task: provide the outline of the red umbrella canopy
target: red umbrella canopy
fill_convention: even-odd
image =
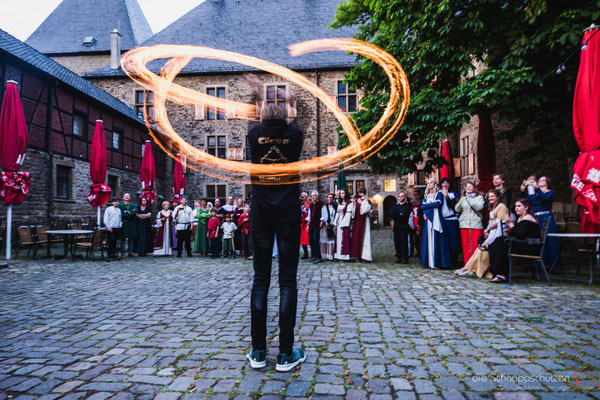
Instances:
[[[573,123],[574,135],[580,149],[582,151],[574,165],[574,174],[571,185],[575,192],[575,200],[582,207],[581,214],[581,228],[584,233],[594,233],[600,231],[600,150],[600,99],[600,33],[600,29],[596,27],[585,32],[582,43],[580,64],[574,96],[573,111]]]
[[[443,165],[440,170],[440,180],[444,178],[448,178],[452,181],[454,177],[454,165],[449,142],[446,138],[442,145],[442,157],[446,160],[447,164]]]
[[[600,34],[597,34],[600,29],[593,29],[584,33],[579,70],[575,90],[573,108],[573,125],[575,138],[581,151],[588,151],[600,148]]]
[[[27,149],[28,135],[25,119],[16,81],[7,81],[7,83],[0,113],[0,165],[4,171],[1,176],[0,183],[0,199],[4,199],[4,205],[20,205],[27,196],[30,184],[29,172],[22,173],[18,172],[24,160]]]
[[[90,160],[89,166],[90,170],[90,177],[92,181],[92,185],[90,185],[90,192],[86,198],[91,205],[95,207],[100,207],[107,203],[111,195],[111,190],[109,186],[105,184],[107,168],[107,154],[104,129],[102,120],[97,120],[93,136]]]
[[[2,169],[7,172],[18,172],[24,160],[27,148],[28,134],[20,96],[16,82],[8,80],[4,97],[0,117],[0,159]]]
[[[185,178],[183,173],[183,169],[181,161],[181,157],[178,153],[177,160],[175,166],[173,178],[173,191],[175,196],[180,196],[184,194],[186,186],[185,182]]]
[[[493,175],[496,171],[496,154],[494,134],[490,116],[489,114],[479,114],[479,124],[477,144],[477,166],[479,182],[478,189],[484,192],[484,193],[494,188],[492,180],[493,179]]]
[[[142,192],[140,198],[147,198],[150,204],[153,204],[156,198],[156,193],[153,192],[155,184],[155,165],[152,151],[151,146],[151,142],[147,140],[144,146],[144,151],[140,173],[141,182],[142,188]]]

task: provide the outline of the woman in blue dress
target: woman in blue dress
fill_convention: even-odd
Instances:
[[[528,186],[533,186],[529,190],[527,198],[529,199],[536,217],[540,225],[540,230],[543,227],[545,220],[549,219],[548,233],[557,233],[558,231],[552,212],[552,205],[555,193],[554,190],[550,189],[551,181],[549,177],[543,176],[537,180],[523,181],[522,190]],[[550,268],[560,255],[560,244],[558,238],[547,238],[543,258],[543,260],[547,268]]]
[[[432,178],[428,180],[422,206],[425,221],[425,225],[423,231],[420,262],[424,266],[428,266],[433,269],[436,268],[452,268],[449,247],[447,233],[443,230],[444,221],[441,211],[443,197],[442,193],[438,190],[436,180]]]

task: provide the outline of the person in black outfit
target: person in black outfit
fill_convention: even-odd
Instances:
[[[279,279],[280,293],[279,322],[280,334],[276,370],[283,372],[289,371],[305,360],[303,349],[293,349],[297,304],[297,271],[299,259],[301,210],[299,203],[300,189],[298,183],[290,183],[298,180],[299,176],[289,178],[276,176],[265,176],[253,174],[251,169],[252,192],[251,213],[251,226],[254,255],[254,278],[251,295],[251,325],[252,347],[247,355],[251,368],[263,368],[266,364],[267,308],[267,297],[271,279],[272,255],[274,239],[276,237],[279,254]],[[262,122],[251,129],[248,135],[252,164],[290,163],[298,161],[302,148],[303,134],[295,125],[286,123],[286,112],[282,109],[272,104],[266,106],[261,112]]]
[[[519,221],[515,224],[511,219],[507,223],[508,236],[518,239],[539,239],[540,231],[539,224],[534,214],[533,209],[528,199],[520,199],[515,204],[515,210]],[[491,282],[496,283],[507,282],[508,266],[508,246],[505,242],[504,238],[498,238],[488,247],[490,262],[490,270],[493,276]],[[513,243],[513,251],[519,254],[531,254],[533,255],[540,252],[539,246],[522,243]]]
[[[311,249],[312,261],[318,263],[323,261],[320,249],[320,227],[321,211],[324,204],[319,198],[319,194],[316,190],[311,193],[312,202],[309,207],[309,237]]]
[[[409,225],[409,220],[412,216],[412,206],[408,201],[405,193],[401,191],[398,195],[398,204],[392,207],[390,212],[390,216],[393,226],[394,243],[397,258],[396,263],[408,264],[409,255],[409,240],[408,240],[411,229]]]

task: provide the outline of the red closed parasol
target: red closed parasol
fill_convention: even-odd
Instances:
[[[6,260],[11,259],[11,247],[12,206],[21,204],[28,194],[30,183],[29,172],[19,172],[27,151],[28,134],[21,101],[16,81],[7,81],[6,89],[3,100],[0,115],[0,165],[3,170],[0,182],[0,197],[8,207],[7,214]]]
[[[585,31],[582,43],[581,57],[573,104],[573,126],[575,138],[582,152],[579,156],[574,166],[574,174],[571,186],[575,191],[575,200],[581,207],[581,225],[583,233],[591,233],[600,231],[600,118],[600,35],[597,35],[600,27],[592,26]]]
[[[184,194],[186,186],[181,157],[180,154],[177,154],[177,158],[174,170],[173,179],[173,195],[172,202],[179,202],[180,197]]]
[[[454,165],[450,147],[449,142],[446,138],[442,145],[442,157],[446,160],[447,164],[443,165],[440,170],[440,180],[445,178],[449,178],[452,182],[454,178]]]
[[[490,115],[488,114],[479,114],[479,123],[477,145],[477,166],[479,182],[478,187],[479,190],[485,193],[494,188],[493,181],[493,175],[496,171],[496,152],[494,135]]]
[[[90,176],[92,183],[90,186],[90,192],[86,198],[91,205],[98,208],[98,227],[100,224],[100,208],[107,203],[111,195],[111,188],[105,183],[107,168],[107,154],[104,129],[102,120],[97,120],[93,136],[90,161],[89,165],[90,171]]]
[[[140,199],[145,198],[147,199],[150,205],[152,205],[156,198],[156,194],[153,190],[155,185],[155,165],[151,147],[151,143],[150,140],[146,140],[144,147],[144,151],[140,173],[141,182],[142,188]]]

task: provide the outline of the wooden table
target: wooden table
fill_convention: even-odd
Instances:
[[[66,258],[70,250],[73,260],[75,260],[75,254],[73,250],[73,238],[80,235],[89,235],[95,232],[92,230],[48,230],[46,233],[51,236],[64,236],[64,252],[62,256],[55,257],[55,259],[59,259]]]
[[[595,239],[595,247],[594,254],[590,261],[590,274],[589,285],[591,285],[593,280],[593,260],[595,259],[596,266],[600,271],[600,233],[548,233],[547,235],[548,237],[563,238],[568,238],[575,239],[584,238]],[[558,257],[554,262],[549,271],[550,274],[558,262],[560,257]]]

